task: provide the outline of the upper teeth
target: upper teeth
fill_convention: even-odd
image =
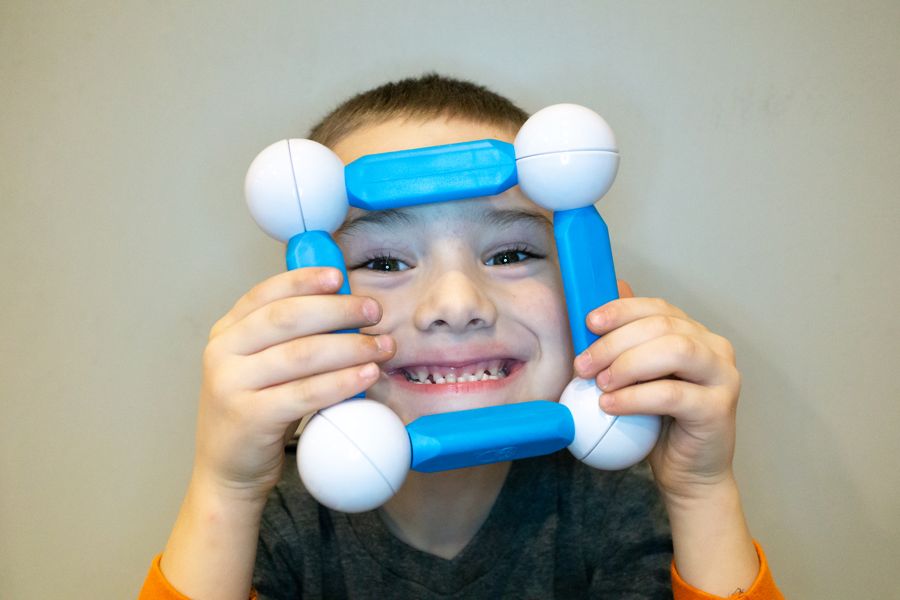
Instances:
[[[408,381],[420,384],[439,384],[482,381],[502,379],[508,375],[502,360],[493,360],[466,367],[462,371],[455,368],[437,367],[432,368],[426,367],[405,368],[403,371]]]

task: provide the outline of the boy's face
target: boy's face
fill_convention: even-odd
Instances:
[[[381,323],[363,332],[391,334],[397,343],[396,357],[382,365],[382,376],[366,395],[391,407],[406,424],[423,415],[540,399],[556,400],[572,375],[572,351],[549,212],[528,201],[517,187],[496,196],[373,212],[352,209],[345,224],[334,236],[344,252],[353,293],[374,297],[384,307]],[[345,164],[363,155],[488,138],[512,141],[515,134],[497,126],[458,120],[412,120],[398,119],[356,130],[333,146]]]

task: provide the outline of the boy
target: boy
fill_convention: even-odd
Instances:
[[[336,296],[341,276],[335,269],[307,268],[277,275],[254,287],[214,326],[206,349],[193,474],[183,506],[161,559],[155,561],[141,598],[247,598],[252,585],[263,598],[414,597],[551,597],[670,598],[705,598],[735,594],[749,598],[781,598],[747,529],[731,467],[740,379],[729,343],[663,300],[634,297],[626,283],[620,284],[621,298],[591,312],[587,326],[602,337],[580,356],[573,358],[549,214],[514,188],[497,196],[369,213],[353,209],[335,237],[345,255],[353,296]],[[398,494],[378,510],[353,516],[319,507],[306,493],[284,448],[302,417],[361,392],[388,405],[407,423],[426,414],[558,396],[573,374],[596,378],[604,393],[599,402],[608,414],[666,414],[662,437],[649,458],[658,493],[640,467],[615,474],[595,471],[562,454],[434,474],[411,472]],[[311,138],[332,148],[345,163],[367,154],[487,138],[511,141],[527,115],[507,100],[471,83],[431,75],[385,85],[348,100],[311,131]],[[358,326],[362,334],[329,334]]]

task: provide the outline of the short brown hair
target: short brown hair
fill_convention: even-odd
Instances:
[[[341,104],[311,129],[308,138],[327,146],[332,146],[347,135],[363,126],[380,123],[398,117],[409,117],[427,119],[440,117],[465,119],[495,125],[506,126],[516,132],[527,119],[528,114],[508,99],[484,87],[469,81],[452,78],[433,73],[429,73],[416,78],[409,78],[387,83],[356,95]]]

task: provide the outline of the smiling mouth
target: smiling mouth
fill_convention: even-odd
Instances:
[[[408,366],[397,370],[411,383],[422,385],[431,385],[454,384],[468,382],[494,381],[503,379],[508,376],[515,361],[508,359],[497,359],[495,360],[481,361],[458,367],[438,366],[430,365]]]

